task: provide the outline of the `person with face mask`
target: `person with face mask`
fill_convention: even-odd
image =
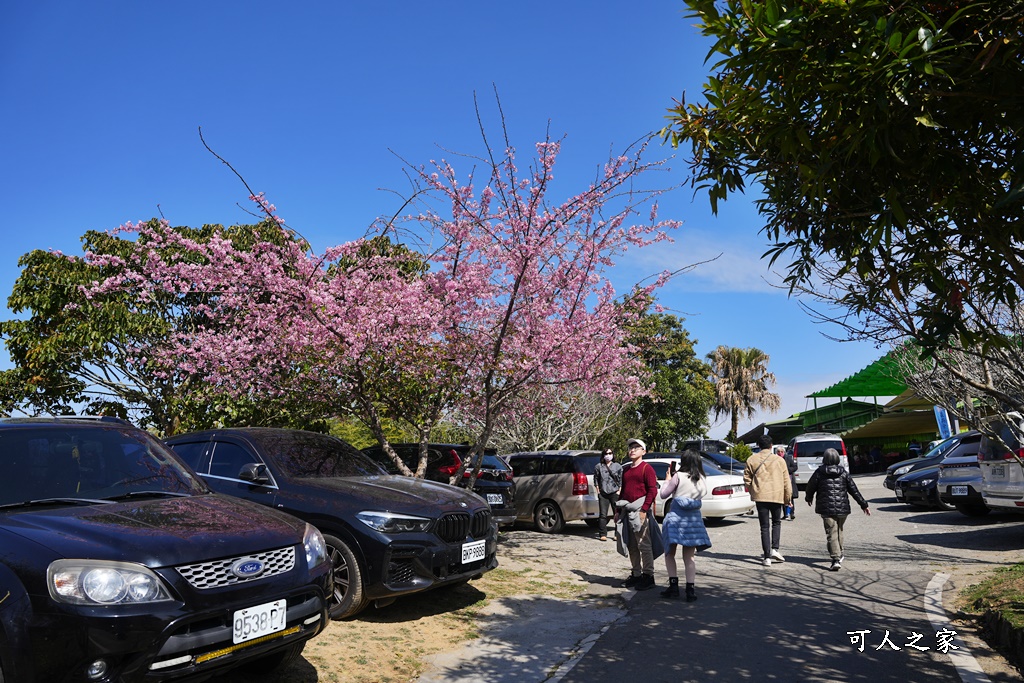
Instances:
[[[599,505],[598,536],[600,541],[607,541],[607,524],[609,516],[617,515],[616,503],[618,499],[622,483],[622,467],[614,461],[614,455],[612,449],[605,449],[601,461],[596,465],[594,475],[594,482],[598,492]]]

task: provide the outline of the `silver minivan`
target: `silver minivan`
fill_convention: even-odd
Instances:
[[[822,458],[826,449],[833,448],[840,454],[840,464],[849,472],[849,462],[845,444],[842,438],[836,434],[821,432],[809,432],[790,439],[788,450],[792,455],[797,464],[796,479],[797,484],[806,484],[812,475],[822,463]]]
[[[1024,512],[1024,467],[1021,463],[1021,458],[1024,454],[1024,420],[1019,413],[1013,412],[991,420],[984,431],[998,434],[998,439],[993,438],[987,433],[983,433],[978,455],[982,478],[981,491],[984,504],[991,509]]]
[[[566,521],[583,520],[589,525],[596,527],[599,515],[599,505],[597,493],[593,481],[593,473],[602,455],[600,451],[582,450],[515,452],[505,457],[512,469],[516,487],[515,504],[517,522],[532,522],[539,531],[547,533],[558,533]]]

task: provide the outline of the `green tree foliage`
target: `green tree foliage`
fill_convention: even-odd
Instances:
[[[781,407],[781,398],[769,390],[776,382],[775,375],[767,370],[769,356],[757,348],[742,349],[733,347],[719,346],[708,355],[715,381],[715,396],[714,409],[716,416],[727,414],[731,416],[731,428],[726,439],[733,442],[737,439],[738,423],[741,415],[752,418],[759,408],[773,413]]]
[[[84,286],[121,273],[116,263],[100,267],[61,253],[35,250],[20,258],[21,273],[7,302],[13,313],[29,313],[25,318],[0,322],[0,333],[16,367],[0,373],[0,405],[6,413],[55,414],[79,412],[122,416],[165,435],[223,424],[290,426],[326,430],[323,411],[304,402],[303,397],[232,399],[180,368],[168,368],[154,362],[149,351],[164,344],[173,330],[190,329],[200,323],[201,309],[194,305],[208,299],[212,293],[194,292],[183,297],[171,294],[141,298],[125,293],[86,296]],[[207,240],[215,233],[226,234],[242,248],[280,233],[266,224],[225,227],[208,225],[197,229],[182,227],[173,229],[197,241]],[[82,238],[84,252],[127,258],[131,251],[162,247],[123,239],[109,233],[89,231]]]
[[[1024,142],[1024,5],[1018,0],[923,2],[876,0],[685,0],[704,33],[716,41],[708,59],[714,63],[699,103],[678,102],[663,133],[670,143],[692,148],[694,183],[707,191],[712,207],[755,180],[760,186],[759,212],[765,221],[763,232],[775,243],[766,255],[788,265],[787,281],[794,290],[815,287],[818,278],[852,278],[856,283],[836,298],[844,309],[864,316],[893,300],[903,304],[895,324],[929,353],[954,338],[964,345],[999,343],[1007,338],[972,319],[974,307],[995,302],[1016,306],[1024,283]]]
[[[695,353],[693,342],[677,317],[666,314],[652,314],[643,316],[633,331],[633,340],[641,351],[641,357],[650,374],[654,394],[636,401],[635,412],[639,418],[638,427],[650,450],[672,449],[676,442],[707,432],[709,412],[714,404],[714,387],[708,379],[711,369]]]

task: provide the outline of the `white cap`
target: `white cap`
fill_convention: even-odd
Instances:
[[[643,450],[647,450],[645,442],[639,439],[632,438],[627,440],[626,444],[628,449],[632,444],[636,444],[640,446]]]

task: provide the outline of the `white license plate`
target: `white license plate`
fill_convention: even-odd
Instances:
[[[236,611],[233,617],[233,643],[237,644],[277,632],[285,629],[286,623],[287,601],[283,599]]]
[[[968,495],[968,486],[950,486],[950,494],[956,496],[964,496]]]
[[[1004,478],[1006,474],[1005,470],[1005,466],[1000,465],[998,466],[992,466],[990,470],[991,476],[995,478]]]
[[[898,501],[902,501],[903,499],[903,493],[902,489],[898,488],[897,488],[895,489],[894,490],[895,496]]]
[[[499,505],[503,503],[503,499],[501,494],[492,494],[488,493],[486,496],[486,500],[489,505]]]
[[[463,544],[462,549],[462,563],[466,564],[482,560],[486,557],[486,541],[482,540]]]

